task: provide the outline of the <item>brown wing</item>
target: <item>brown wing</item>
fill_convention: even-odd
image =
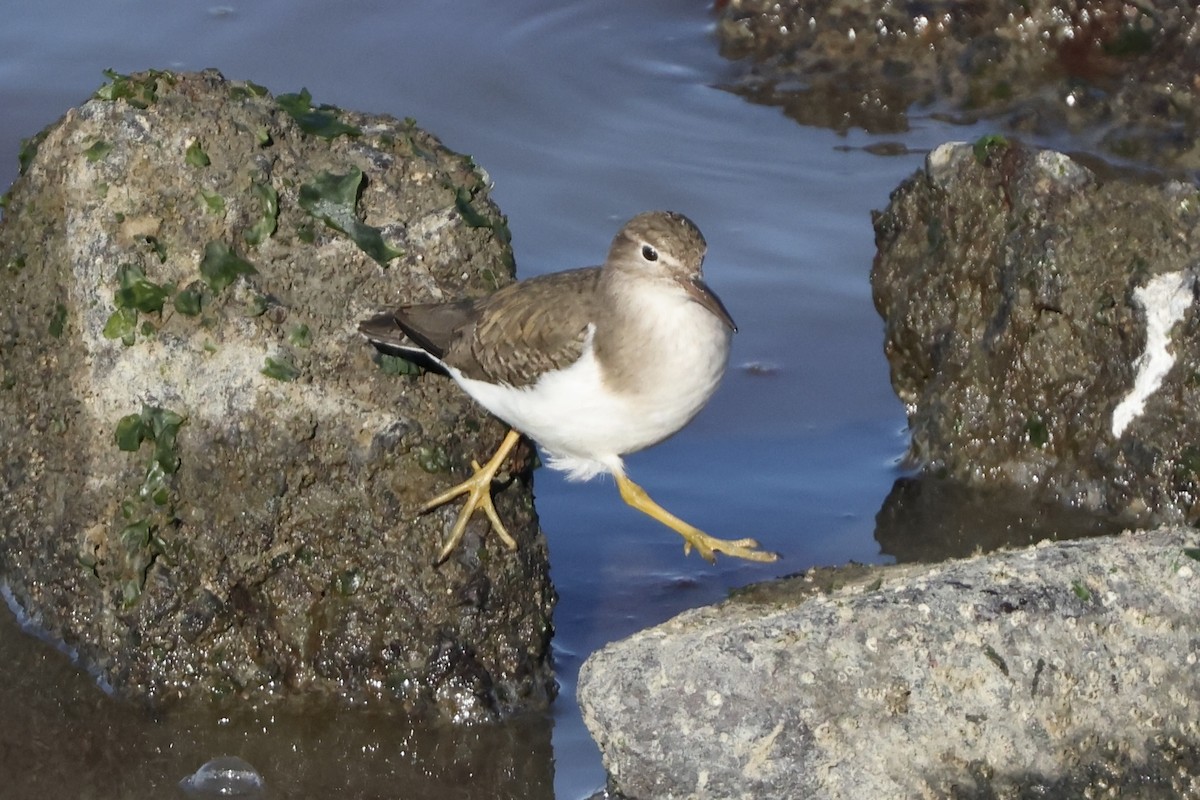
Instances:
[[[539,276],[506,287],[474,303],[474,323],[453,341],[443,360],[469,377],[520,386],[533,384],[543,372],[567,367],[581,355],[589,324],[594,317],[600,274],[599,266]]]
[[[593,315],[601,268],[593,267],[540,276],[507,286],[485,298],[445,303],[410,305],[360,322],[359,330],[377,345],[411,351],[421,350],[462,372],[467,377],[519,386],[533,384],[543,372],[568,366],[580,356]]]

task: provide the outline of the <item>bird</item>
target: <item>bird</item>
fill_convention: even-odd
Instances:
[[[358,330],[379,350],[433,361],[469,396],[511,428],[487,464],[472,461],[473,476],[429,500],[419,511],[425,513],[465,494],[463,507],[435,562],[442,563],[458,545],[475,510],[482,510],[507,548],[518,547],[498,516],[491,499],[491,483],[523,433],[539,445],[550,468],[565,472],[569,481],[612,475],[624,502],[682,535],[685,555],[694,549],[710,563],[718,553],[762,563],[778,559],[751,538],[717,539],[666,511],[626,475],[623,457],[664,441],[689,423],[711,398],[725,370],[736,325],[720,298],[705,284],[701,270],[708,245],[697,226],[681,213],[651,210],[631,218],[614,236],[604,264],[532,277],[506,286],[483,298],[408,305],[361,320]]]

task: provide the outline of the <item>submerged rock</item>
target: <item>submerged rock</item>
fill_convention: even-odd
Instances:
[[[764,584],[718,606],[698,609],[607,647],[590,657],[581,670],[578,691],[585,722],[600,746],[613,788],[629,798],[796,798],[1101,796],[1200,797],[1200,718],[1194,708],[1200,687],[1200,637],[1194,623],[1200,611],[1200,535],[1181,529],[1055,544],[939,565],[875,568],[836,587],[818,591],[806,577]]]
[[[275,98],[251,83],[225,81],[219,73],[121,75],[28,143],[0,227],[0,577],[29,618],[121,694],[157,701],[192,695],[287,691],[394,697],[413,709],[434,705],[456,719],[477,719],[515,708],[544,705],[554,688],[547,656],[554,594],[522,460],[496,504],[522,548],[511,554],[475,520],[461,548],[442,567],[431,566],[455,507],[416,517],[419,505],[488,454],[505,432],[443,378],[376,355],[354,330],[358,318],[399,302],[484,294],[513,279],[507,230],[478,167],[409,122],[312,105],[307,92]]]
[[[728,87],[756,102],[780,106],[799,122],[842,130],[857,127],[880,133],[906,130],[909,114],[952,114],[960,118],[989,117],[1027,135],[1054,134],[1068,128],[1118,157],[1187,169],[1200,168],[1200,106],[1196,101],[1196,75],[1200,73],[1200,12],[1195,3],[1171,0],[1125,3],[1108,0],[1024,0],[1018,4],[934,0],[918,3],[875,0],[729,0],[716,26],[723,56],[742,60],[743,71]]]
[[[894,389],[907,407],[914,459],[930,473],[975,486],[1007,484],[1131,525],[1200,520],[1200,318],[1195,301],[1200,251],[1200,193],[1189,183],[1155,185],[1116,178],[1104,180],[1062,154],[987,140],[976,145],[945,145],[930,155],[925,168],[894,191],[888,208],[875,219],[878,252],[871,277],[876,305],[885,322],[885,346]]]

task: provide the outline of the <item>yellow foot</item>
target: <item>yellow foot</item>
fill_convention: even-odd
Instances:
[[[666,525],[680,534],[685,540],[684,550],[686,556],[694,547],[703,558],[711,563],[715,561],[715,553],[719,552],[731,556],[758,562],[772,562],[778,560],[778,554],[760,550],[758,542],[753,539],[723,540],[711,536],[681,520],[654,502],[642,488],[623,474],[617,474],[616,478],[621,497],[627,504]]]
[[[442,505],[465,493],[467,498],[448,539],[439,554],[435,563],[441,564],[461,541],[467,524],[476,509],[482,509],[489,519],[493,529],[509,549],[516,550],[517,544],[502,524],[495,510],[491,496],[491,485],[497,472],[519,439],[519,434],[511,429],[489,462],[481,467],[477,461],[472,461],[474,472],[472,477],[430,500],[421,507],[420,514]]]

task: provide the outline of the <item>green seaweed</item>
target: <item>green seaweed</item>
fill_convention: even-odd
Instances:
[[[476,210],[472,205],[473,193],[464,187],[460,187],[456,190],[455,205],[465,223],[471,228],[486,227],[491,227],[492,223],[490,219]]]
[[[64,331],[67,318],[67,307],[61,303],[57,303],[51,316],[49,324],[49,333],[55,338],[61,338]]]
[[[131,264],[125,264],[118,267],[117,273],[118,287],[114,294],[114,304],[119,308],[133,309],[145,313],[153,313],[160,312],[170,294],[170,289],[147,279],[141,267]]]
[[[450,466],[448,454],[444,448],[437,445],[431,446],[421,446],[416,449],[417,462],[424,471],[430,473],[443,473],[449,471]]]
[[[230,99],[235,100],[249,99],[266,96],[270,93],[267,88],[252,81],[247,80],[238,84],[232,85],[229,89],[229,95]]]
[[[199,191],[201,202],[209,213],[220,214],[224,213],[226,205],[224,197],[218,193],[205,190],[202,187]]]
[[[111,101],[123,100],[133,107],[144,109],[156,102],[159,82],[174,83],[174,77],[169,71],[151,70],[135,75],[126,75],[107,68],[103,74],[110,80],[95,92],[94,98]]]
[[[1009,145],[1007,138],[1002,135],[996,134],[989,134],[981,137],[973,144],[973,151],[976,161],[981,164],[986,164],[992,156],[1001,150],[1006,149]]]
[[[137,451],[143,442],[150,441],[155,444],[154,459],[165,474],[174,474],[178,468],[180,461],[177,451],[177,435],[186,418],[174,412],[157,406],[143,405],[141,413],[124,416],[118,422],[114,438],[119,449],[130,452]]]
[[[288,337],[289,342],[294,346],[302,348],[309,348],[312,343],[312,336],[310,328],[305,324],[301,323],[293,327]]]
[[[119,532],[118,539],[130,555],[137,552],[150,543],[150,522],[145,519],[140,519],[128,525]]]
[[[219,294],[240,276],[258,273],[252,264],[236,255],[228,245],[218,241],[211,241],[206,247],[200,266],[201,275],[214,294]]]
[[[1035,447],[1040,448],[1044,447],[1049,441],[1050,436],[1048,427],[1039,415],[1032,415],[1027,420],[1025,424],[1024,429],[1027,441]]]
[[[101,580],[111,580],[120,590],[123,602],[128,605],[135,603],[142,594],[150,568],[158,558],[165,556],[171,547],[168,533],[179,524],[174,509],[174,496],[171,476],[178,470],[180,463],[178,452],[177,435],[185,420],[181,415],[161,407],[144,404],[138,413],[126,415],[118,421],[114,434],[114,441],[123,452],[138,452],[147,441],[153,444],[141,484],[134,495],[125,497],[120,504],[120,514],[125,523],[115,535],[120,546],[118,558],[110,559],[111,566],[107,567],[91,553],[84,553],[79,561]]]
[[[507,223],[507,219],[503,215],[493,218],[479,211],[474,204],[477,192],[483,188],[482,183],[472,189],[457,187],[455,194],[455,205],[464,222],[471,228],[489,228],[498,240],[506,245],[511,243],[512,235]],[[499,283],[494,274],[484,276],[493,290],[499,287]],[[505,254],[504,263],[511,270],[514,264],[510,250]]]
[[[160,263],[165,263],[167,259],[167,252],[165,244],[161,240],[154,236],[146,236],[144,240],[158,259]]]
[[[259,371],[264,375],[278,381],[289,382],[294,380],[301,374],[300,370],[296,367],[287,358],[278,358],[266,356],[264,367]]]
[[[393,376],[408,375],[416,375],[421,373],[421,367],[415,363],[402,357],[383,353],[378,353],[378,364],[384,374]]]
[[[343,175],[323,171],[310,183],[301,186],[299,197],[300,206],[312,216],[321,220],[329,227],[350,237],[360,249],[381,265],[386,266],[387,262],[401,255],[402,251],[392,247],[383,239],[380,229],[367,225],[359,220],[356,211],[359,193],[365,177],[360,169],[355,168]]]
[[[201,313],[204,303],[203,285],[199,282],[193,282],[178,293],[173,300],[173,307],[180,313],[186,316],[196,316]]]
[[[275,233],[278,223],[278,193],[269,185],[256,183],[252,184],[252,192],[258,199],[262,215],[244,234],[245,241],[251,245],[256,246]]]
[[[101,334],[108,339],[121,339],[126,346],[133,344],[137,325],[137,310],[130,308],[117,308],[107,319]]]
[[[328,139],[332,139],[343,135],[355,137],[361,135],[361,129],[343,122],[337,115],[338,109],[325,105],[313,107],[311,102],[312,96],[305,87],[298,93],[288,93],[277,96],[276,101],[279,107],[291,116],[305,133]]]
[[[119,450],[130,452],[137,451],[145,437],[146,433],[141,414],[132,414],[121,418],[117,425],[114,438]]]
[[[206,167],[211,165],[211,159],[203,148],[198,140],[192,142],[188,147],[185,153],[185,161],[189,166],[196,167]]]
[[[480,276],[489,289],[494,292],[499,289],[501,285],[499,276],[496,271],[490,268],[485,268],[480,271]]]
[[[103,159],[110,153],[113,148],[111,143],[101,140],[97,140],[83,153],[88,161],[94,163]]]
[[[19,175],[25,175],[29,167],[36,156],[40,146],[48,134],[48,130],[43,130],[33,136],[21,139],[19,146],[18,153]]]
[[[24,175],[36,156],[41,140],[36,137],[22,138],[18,150],[18,157],[19,175]]]
[[[153,406],[151,410],[151,425],[152,437],[155,443],[155,459],[165,472],[171,474],[177,471],[180,461],[177,452],[177,436],[180,428],[185,421],[183,417],[171,411]]]
[[[270,296],[260,293],[256,293],[250,297],[247,303],[247,316],[256,317],[260,316],[273,306],[273,301]]]
[[[135,577],[128,578],[121,583],[122,595],[122,599],[124,606],[129,607],[135,604],[140,597],[144,586],[144,575],[139,578]]]
[[[168,504],[170,497],[170,487],[168,481],[168,474],[159,461],[156,459],[151,462],[139,491],[139,498],[144,500],[148,499],[157,506],[164,506]]]

